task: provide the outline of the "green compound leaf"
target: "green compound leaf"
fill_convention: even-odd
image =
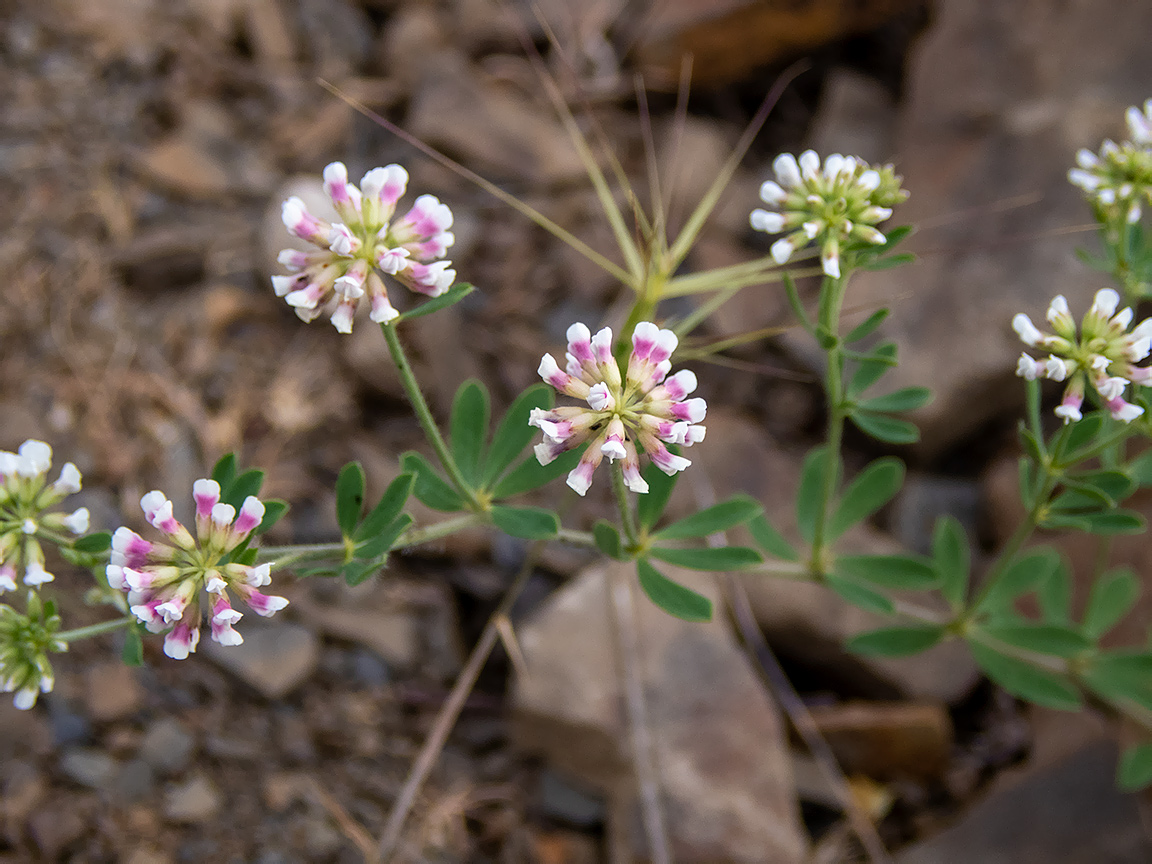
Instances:
[[[245,500],[250,496],[258,496],[265,477],[265,471],[258,469],[249,469],[233,479],[226,487],[222,486],[221,500],[239,510]]]
[[[853,580],[841,578],[833,575],[827,575],[824,580],[826,585],[848,603],[871,612],[882,614],[893,614],[895,610],[894,605],[890,599],[876,591],[864,586]]]
[[[560,525],[557,515],[549,510],[536,507],[516,507],[504,505],[494,505],[491,509],[492,520],[496,527],[508,535],[531,540],[540,540],[552,538],[558,533]]]
[[[536,489],[549,483],[568,473],[575,468],[586,445],[562,454],[546,466],[540,465],[535,455],[531,453],[497,483],[492,495],[498,500],[512,497]]]
[[[888,342],[879,346],[870,354],[861,359],[857,368],[850,380],[847,389],[847,393],[854,398],[875,384],[896,363],[897,349],[895,343]]]
[[[817,447],[810,451],[804,461],[796,501],[797,526],[801,537],[808,545],[814,540],[816,522],[818,518],[824,489],[827,460],[825,447]],[[839,464],[837,459],[837,474],[839,469]]]
[[[800,560],[799,555],[777,530],[769,522],[762,512],[748,523],[748,528],[754,541],[764,552],[773,557],[788,561],[796,562]]]
[[[395,325],[401,322],[424,316],[456,304],[476,290],[473,285],[466,283],[457,283],[445,293],[426,302],[400,315],[393,323]]]
[[[373,537],[366,539],[355,548],[355,557],[364,560],[379,559],[392,549],[398,539],[414,521],[410,514],[402,514]]]
[[[912,423],[885,415],[863,410],[856,410],[851,413],[850,418],[860,431],[880,441],[893,444],[911,444],[917,442],[920,437],[918,428]]]
[[[234,453],[228,453],[219,459],[212,471],[211,478],[217,482],[222,490],[227,488],[232,482],[236,475],[238,465],[237,458]]]
[[[637,519],[642,531],[649,532],[657,523],[663,514],[678,478],[679,474],[667,475],[650,462],[643,471],[643,477],[649,486],[649,492],[639,496],[637,502]],[[674,454],[679,455],[679,448],[668,447]]]
[[[1082,625],[1083,632],[1091,639],[1099,639],[1116,625],[1131,609],[1141,594],[1141,583],[1130,568],[1116,568],[1102,575],[1092,586]]]
[[[725,571],[741,569],[763,562],[763,558],[756,550],[746,547],[734,546],[712,548],[704,547],[682,548],[656,547],[649,550],[649,554],[653,557],[671,564],[689,569],[712,571]]]
[[[426,459],[418,453],[408,452],[402,456],[401,463],[403,471],[415,475],[413,493],[417,499],[430,508],[444,512],[455,512],[465,509],[465,502],[453,487],[444,480]]]
[[[363,583],[369,578],[382,566],[380,562],[371,560],[354,560],[341,567],[340,574],[348,585],[352,587]]]
[[[125,636],[121,654],[122,661],[126,666],[135,667],[143,665],[143,643],[139,627],[135,622],[125,628]]]
[[[1050,578],[1052,573],[1062,563],[1057,552],[1050,548],[1039,548],[1022,555],[1009,565],[994,585],[977,605],[975,613],[999,612],[1008,610],[1016,598],[1034,589]]]
[[[931,391],[924,387],[906,387],[885,395],[865,400],[859,403],[859,408],[871,412],[880,412],[899,413],[915,410],[929,403],[932,397]]]
[[[470,378],[459,387],[453,401],[450,417],[450,442],[452,457],[467,483],[474,488],[479,484],[484,450],[488,432],[490,409],[489,395],[482,383]]]
[[[1076,711],[1082,707],[1082,700],[1079,691],[1061,676],[1035,667],[1021,660],[1008,656],[978,642],[969,642],[969,646],[978,665],[992,681],[1014,696],[1045,706],[1061,710]]]
[[[1093,643],[1077,630],[1053,624],[1029,624],[988,625],[982,628],[984,633],[999,642],[1033,652],[1067,658],[1075,656],[1091,648]]]
[[[837,558],[832,569],[836,576],[855,581],[861,581],[885,588],[909,590],[928,590],[939,586],[939,577],[931,562],[921,556],[903,555],[856,555]]]
[[[72,547],[75,551],[87,554],[97,554],[105,551],[109,549],[111,544],[111,534],[105,531],[86,535],[77,539],[72,543]]]
[[[888,316],[890,311],[888,308],[880,308],[874,312],[863,322],[851,330],[844,338],[844,343],[849,344],[858,341],[872,334]]]
[[[1069,427],[1064,447],[1065,464],[1077,461],[1078,451],[1090,445],[1102,426],[1104,418],[1103,412],[1097,411],[1084,414],[1082,419],[1073,424]]]
[[[358,522],[364,501],[365,475],[360,462],[351,462],[343,466],[338,476],[335,489],[336,499],[337,522],[343,536],[348,537],[352,536]]]
[[[846,489],[835,512],[829,521],[827,531],[828,540],[833,541],[854,525],[870,516],[890,501],[899,490],[903,482],[905,473],[904,463],[893,457],[885,457],[872,462],[860,473]]]
[[[371,538],[380,533],[399,516],[413,491],[416,476],[412,473],[402,473],[391,482],[377,504],[355,530],[353,537],[356,541],[363,541]]]
[[[623,551],[623,547],[619,530],[613,525],[605,520],[601,519],[593,527],[593,537],[598,550],[611,559],[619,561],[627,560],[627,556]]]
[[[482,486],[489,489],[503,475],[516,459],[532,441],[538,430],[528,425],[532,409],[549,410],[554,403],[553,390],[543,383],[530,386],[516,398],[503,417],[492,440],[487,457]]]
[[[1124,790],[1133,792],[1152,785],[1152,744],[1140,744],[1124,751],[1118,767],[1117,778],[1118,785]]]
[[[653,535],[656,540],[675,540],[705,536],[724,531],[744,523],[762,513],[763,509],[759,502],[746,495],[737,494],[725,501],[691,515],[669,525]]]
[[[667,578],[645,559],[638,559],[637,568],[640,585],[651,601],[670,615],[691,622],[704,622],[712,619],[712,604],[709,599]]]
[[[934,529],[932,541],[932,556],[941,581],[940,591],[953,609],[963,608],[967,595],[970,572],[970,548],[966,534],[962,525],[954,516],[946,515],[938,520]]]
[[[883,628],[857,635],[848,640],[845,647],[851,652],[864,655],[897,657],[918,654],[928,649],[940,641],[946,632],[943,626],[925,626],[916,626]]]

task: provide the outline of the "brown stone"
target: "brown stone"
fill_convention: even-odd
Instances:
[[[130,716],[141,708],[143,693],[135,670],[119,662],[105,662],[93,666],[86,671],[86,703],[88,716],[93,720],[102,722],[120,719]]]
[[[947,766],[952,740],[952,724],[947,710],[940,703],[892,703],[856,701],[811,709],[812,717],[845,772],[863,774],[879,780],[911,779],[929,781],[939,778]]]

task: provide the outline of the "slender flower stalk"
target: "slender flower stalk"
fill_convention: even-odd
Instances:
[[[1024,352],[1018,360],[1017,375],[1031,381],[1041,378],[1067,382],[1063,399],[1054,412],[1066,423],[1081,419],[1086,387],[1090,384],[1115,419],[1130,422],[1144,413],[1144,408],[1123,399],[1123,392],[1129,384],[1143,386],[1152,384],[1152,367],[1135,365],[1149,356],[1152,343],[1152,319],[1146,319],[1129,331],[1133,318],[1133,311],[1130,307],[1117,312],[1119,294],[1111,288],[1097,291],[1093,305],[1082,319],[1079,334],[1064,296],[1055,296],[1047,312],[1047,319],[1054,332],[1046,333],[1039,330],[1023,312],[1015,315],[1012,325],[1020,339],[1030,347],[1050,352],[1047,358],[1039,360]]]
[[[210,478],[196,481],[192,489],[196,507],[195,535],[173,517],[173,504],[159,491],[149,492],[140,502],[149,523],[166,537],[164,541],[148,541],[124,526],[113,534],[111,559],[106,571],[109,584],[116,590],[126,590],[131,611],[152,633],[167,632],[163,649],[170,658],[183,659],[196,650],[200,637],[202,592],[207,592],[211,638],[223,645],[238,645],[244,640],[232,627],[243,615],[231,606],[229,590],[235,592],[256,614],[267,617],[288,605],[286,598],[266,595],[255,589],[270,584],[271,563],[249,566],[231,560],[231,555],[264,519],[264,505],[252,495],[245,499],[238,513],[231,505],[220,502],[220,485]]]
[[[371,320],[380,323],[391,321],[399,314],[389,301],[383,276],[391,277],[413,291],[435,297],[450,289],[456,274],[448,260],[442,260],[455,238],[449,230],[454,219],[449,208],[432,195],[420,195],[406,215],[394,220],[397,203],[407,189],[408,173],[399,165],[374,168],[363,176],[359,187],[349,182],[345,164],[335,161],[324,169],[324,188],[343,222],[330,223],[311,214],[301,199],[293,197],[283,203],[282,220],[290,233],[318,247],[315,251],[284,249],[277,260],[293,274],[271,277],[276,294],[284,298],[302,320],[311,321],[328,308],[336,330],[349,334],[360,298],[367,297]]]
[[[667,450],[667,443],[689,446],[705,439],[705,427],[698,425],[706,415],[706,402],[700,398],[685,398],[697,388],[696,375],[685,369],[669,377],[671,355],[679,342],[674,333],[640,321],[632,334],[632,350],[623,370],[612,354],[613,334],[607,327],[592,335],[587,325],[576,323],[567,330],[568,348],[566,369],[561,369],[550,353],[543,356],[538,372],[544,381],[563,394],[585,401],[586,405],[533,411],[529,423],[544,432],[544,441],[534,448],[540,464],[549,464],[562,453],[589,442],[579,464],[570,472],[566,483],[581,495],[587,493],[594,472],[605,456],[612,462],[620,461],[624,483],[634,492],[645,493],[649,487],[640,474],[638,445],[660,470],[671,476],[689,466],[690,461]]]

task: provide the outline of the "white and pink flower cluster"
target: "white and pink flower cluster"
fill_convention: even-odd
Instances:
[[[68,514],[46,511],[81,489],[81,474],[73,463],[65,463],[57,481],[49,484],[46,478],[52,462],[52,449],[47,443],[31,439],[24,442],[16,453],[0,450],[0,592],[17,589],[16,578],[22,574],[24,584],[35,588],[54,579],[54,575],[44,569],[45,558],[41,540],[60,542],[60,532],[66,531],[77,536],[88,531],[89,511],[84,506]]]
[[[212,638],[223,645],[238,645],[244,640],[232,627],[243,615],[231,606],[228,590],[234,591],[256,613],[267,618],[288,604],[284,597],[266,595],[256,590],[270,583],[270,565],[249,566],[230,561],[228,557],[261,523],[266,508],[254,495],[245,499],[238,514],[233,506],[220,502],[220,485],[211,479],[197,480],[192,489],[196,507],[196,536],[173,516],[173,504],[159,491],[151,491],[140,500],[147,521],[164,535],[167,542],[146,540],[124,526],[113,534],[111,558],[106,571],[109,584],[115,589],[127,591],[131,612],[153,633],[168,631],[163,649],[170,658],[184,659],[195,650],[200,639],[202,590],[208,593],[208,613]]]
[[[1061,403],[1054,411],[1066,423],[1081,419],[1087,383],[1091,384],[1103,405],[1117,419],[1128,423],[1143,414],[1145,409],[1125,400],[1122,395],[1128,384],[1144,386],[1152,384],[1152,368],[1135,365],[1148,356],[1152,347],[1152,319],[1146,319],[1129,331],[1134,315],[1130,306],[1118,312],[1119,294],[1111,289],[1104,289],[1097,292],[1092,306],[1082,319],[1079,334],[1065,298],[1061,295],[1054,298],[1047,312],[1047,319],[1055,333],[1041,332],[1024,313],[1018,313],[1012,321],[1013,328],[1027,346],[1050,352],[1048,358],[1038,360],[1023,352],[1019,359],[1016,374],[1028,380],[1043,378],[1068,382]]]
[[[841,277],[840,257],[843,245],[851,241],[882,245],[887,239],[875,226],[892,216],[892,208],[907,198],[892,165],[871,167],[861,158],[831,154],[823,162],[815,151],[809,150],[797,157],[783,153],[773,163],[776,180],[764,182],[759,197],[774,210],[755,209],[749,219],[753,229],[773,234],[788,233],[773,243],[770,252],[777,263],[785,264],[796,250],[814,241],[820,246],[823,273],[832,278]]]
[[[589,488],[595,470],[606,455],[610,461],[621,460],[625,483],[633,492],[646,493],[649,486],[640,474],[637,443],[659,469],[671,476],[689,466],[690,461],[667,450],[666,442],[688,446],[705,439],[705,427],[698,425],[705,417],[706,403],[702,398],[686,398],[697,386],[696,376],[686,369],[669,376],[670,358],[679,341],[674,333],[643,321],[635,326],[632,338],[632,350],[623,373],[612,352],[613,332],[607,327],[592,335],[588,327],[576,322],[567,331],[568,345],[566,369],[561,369],[551,354],[544,355],[538,371],[544,381],[561,393],[584,401],[587,405],[532,411],[529,423],[544,432],[544,441],[534,449],[540,464],[548,464],[564,452],[590,442],[579,463],[568,475],[567,484],[582,496]]]
[[[1098,154],[1083,148],[1076,155],[1077,166],[1068,172],[1069,181],[1082,190],[1098,209],[1106,214],[1117,216],[1130,225],[1140,220],[1145,204],[1152,203],[1152,98],[1144,103],[1143,110],[1134,106],[1127,109],[1126,116],[1129,139],[1118,144],[1110,140],[1103,141]]]
[[[345,164],[334,161],[324,169],[324,188],[343,222],[330,223],[311,214],[300,197],[289,198],[282,206],[282,219],[289,232],[319,248],[314,251],[283,249],[278,259],[293,275],[271,277],[276,294],[285,298],[302,320],[311,321],[331,306],[331,322],[342,334],[351,332],[355,311],[361,299],[367,297],[371,320],[381,323],[391,321],[400,314],[391,306],[381,274],[388,275],[413,291],[435,297],[450,289],[456,274],[448,260],[441,260],[454,241],[451,210],[433,195],[420,195],[406,215],[394,220],[396,205],[407,189],[408,173],[397,164],[372,169],[363,176],[359,187],[349,182]]]

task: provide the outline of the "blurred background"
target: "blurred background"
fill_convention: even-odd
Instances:
[[[587,135],[606,142],[647,201],[645,140],[650,129],[675,228],[700,198],[780,72],[803,60],[685,265],[697,271],[746,261],[768,250],[746,221],[775,154],[808,147],[895,163],[912,195],[892,223],[915,222],[915,265],[858,279],[847,303],[856,315],[891,304],[888,330],[903,358],[891,386],[930,385],[938,395],[920,415],[924,441],[899,453],[913,469],[901,498],[850,541],[860,551],[925,547],[936,515],[953,513],[990,554],[1016,521],[1014,424],[1021,404],[1012,313],[1038,315],[1057,292],[1081,309],[1103,282],[1075,259],[1075,247],[1094,245],[1088,209],[1064,177],[1076,151],[1122,133],[1124,108],[1152,96],[1152,5],[1113,0],[939,0],[204,0],[0,0],[0,448],[37,436],[81,468],[95,529],[138,524],[140,495],[158,487],[178,502],[226,451],[269,472],[265,491],[293,504],[272,540],[317,543],[337,536],[331,487],[342,463],[360,459],[376,495],[398,471],[397,456],[422,441],[378,333],[366,318],[345,338],[322,318],[305,327],[271,291],[283,196],[314,185],[327,161],[344,160],[353,174],[395,161],[408,167],[411,194],[435,193],[455,212],[453,266],[480,289],[460,305],[404,326],[420,377],[441,417],[463,378],[481,377],[500,408],[533,379],[541,353],[558,349],[570,322],[620,324],[630,300],[608,275],[496,200],[359,114],[319,83],[321,79],[527,202],[611,258],[612,240],[572,144],[544,96],[534,59],[553,77]],[[358,862],[353,821],[376,834],[463,661],[526,554],[524,544],[476,532],[415,552],[363,587],[278,580],[293,605],[272,623],[246,623],[244,647],[171,662],[150,644],[145,668],[121,667],[115,638],[86,642],[57,662],[57,690],[27,714],[0,703],[0,862]],[[1100,718],[1025,709],[984,682],[963,649],[945,645],[910,661],[848,658],[839,643],[871,620],[810,585],[748,583],[758,620],[900,864],[1135,864],[1152,860],[1140,799],[1113,791],[1114,730]],[[406,861],[644,861],[599,572],[584,552],[559,546],[544,553],[511,616],[529,671],[519,681],[504,649],[497,648],[412,815],[401,855]],[[864,860],[837,804],[723,621],[692,627],[645,612],[647,683],[678,861],[829,863]],[[709,403],[709,438],[696,455],[708,484],[681,483],[679,507],[701,494],[751,491],[787,531],[798,463],[822,426],[818,377],[777,285],[746,289],[709,321],[707,339],[778,326],[784,334],[694,365]],[[86,577],[57,568],[69,627],[104,617],[79,601]],[[1152,565],[1145,537],[1120,540],[1116,555],[1146,575]],[[591,524],[604,505],[592,495],[568,511],[572,525]],[[850,470],[880,452],[860,438],[848,439]],[[1074,562],[1090,562],[1094,548],[1071,536],[1059,541]],[[1117,636],[1125,644],[1142,640],[1149,604]],[[687,70],[692,84],[682,123],[674,110]]]

